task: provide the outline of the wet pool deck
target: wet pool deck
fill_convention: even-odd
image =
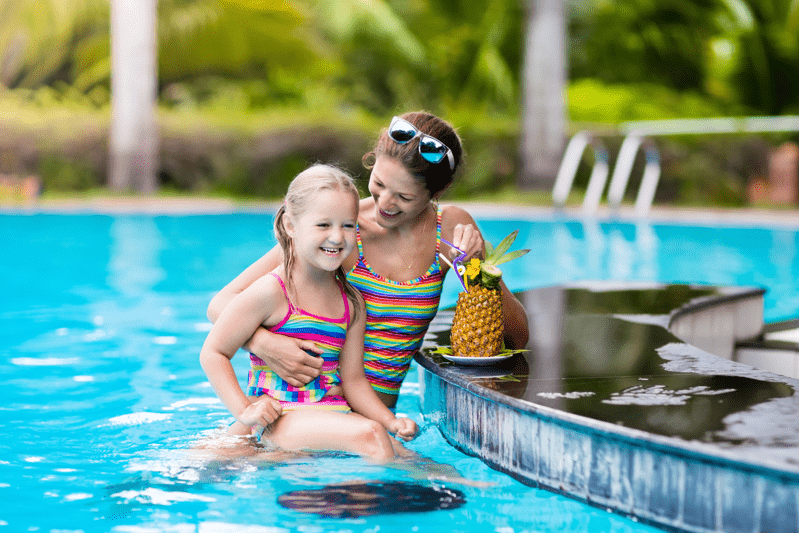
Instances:
[[[712,322],[737,319],[749,325],[748,337],[762,333],[762,288],[690,286],[585,284],[535,289],[518,293],[529,314],[531,334],[527,352],[491,366],[467,366],[451,362],[431,348],[448,345],[452,311],[441,311],[417,360],[423,369],[420,373],[422,411],[454,446],[529,484],[538,485],[669,529],[701,533],[769,531],[787,533],[799,531],[799,380],[760,370],[702,350],[678,337],[681,319],[704,316]],[[719,328],[720,336],[737,328]]]

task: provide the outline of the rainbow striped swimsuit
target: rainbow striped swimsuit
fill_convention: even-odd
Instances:
[[[413,356],[421,346],[430,323],[436,314],[443,285],[443,277],[440,266],[439,253],[441,230],[441,207],[437,213],[437,231],[435,260],[424,275],[412,280],[399,282],[386,279],[372,270],[363,255],[363,247],[359,228],[357,228],[357,240],[359,255],[357,263],[347,274],[348,281],[361,292],[366,304],[366,325],[364,349],[364,363],[366,376],[375,390],[387,394],[398,395],[401,384],[407,373]]]
[[[295,387],[286,382],[268,367],[266,363],[254,354],[250,354],[251,368],[248,375],[248,396],[259,396],[267,394],[280,401],[284,411],[299,409],[317,409],[350,412],[350,407],[342,396],[334,395],[324,396],[331,387],[340,383],[338,372],[339,355],[345,341],[350,317],[349,303],[342,287],[342,296],[345,306],[344,316],[334,319],[317,316],[296,308],[292,305],[283,281],[277,274],[269,273],[278,280],[286,297],[289,309],[285,317],[276,325],[267,330],[300,339],[311,340],[324,349],[321,356],[324,360],[320,376],[303,387]]]

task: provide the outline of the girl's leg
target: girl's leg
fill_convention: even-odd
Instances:
[[[333,450],[358,454],[379,462],[385,462],[393,459],[395,455],[390,436],[386,430],[378,423],[355,413],[344,413],[332,411],[310,410],[297,410],[283,413],[273,425],[273,430],[266,437],[274,444],[286,450]]]

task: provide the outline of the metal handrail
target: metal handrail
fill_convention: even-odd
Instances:
[[[649,214],[661,172],[660,156],[656,146],[648,137],[654,136],[741,133],[799,132],[799,115],[780,116],[728,117],[697,119],[677,119],[625,122],[620,125],[618,131],[626,136],[621,146],[615,165],[608,193],[608,203],[611,208],[618,209],[623,198],[635,158],[640,147],[644,146],[646,162],[634,209],[637,216],[643,217]],[[566,150],[553,189],[554,204],[562,208],[568,196],[583,152],[589,143],[594,147],[595,163],[583,203],[583,212],[590,214],[597,210],[607,177],[608,165],[607,151],[602,144],[590,131],[580,131],[572,137]]]
[[[586,147],[591,146],[594,154],[594,163],[585,196],[583,200],[582,209],[585,214],[592,214],[597,210],[609,173],[608,152],[603,143],[589,131],[580,131],[573,136],[567,146],[553,188],[552,197],[556,206],[563,207],[568,199],[579,164]]]
[[[625,139],[620,147],[608,193],[608,203],[611,208],[618,209],[623,199],[636,155],[642,146],[645,151],[646,163],[636,199],[634,210],[636,215],[642,217],[648,214],[652,204],[661,172],[660,161],[660,156],[656,146],[651,140],[636,134],[630,134]]]

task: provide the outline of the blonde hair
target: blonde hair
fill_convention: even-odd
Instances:
[[[322,164],[315,164],[301,172],[293,179],[289,186],[282,205],[277,211],[274,221],[274,230],[276,238],[283,252],[283,265],[286,277],[286,282],[290,288],[292,281],[291,273],[295,260],[294,244],[285,227],[285,217],[295,220],[312,208],[313,197],[318,193],[326,190],[339,191],[352,194],[356,203],[356,211],[360,198],[359,193],[352,177],[342,170],[334,166]],[[360,294],[347,280],[343,267],[339,266],[335,273],[349,300],[354,303],[355,318],[359,308]]]

